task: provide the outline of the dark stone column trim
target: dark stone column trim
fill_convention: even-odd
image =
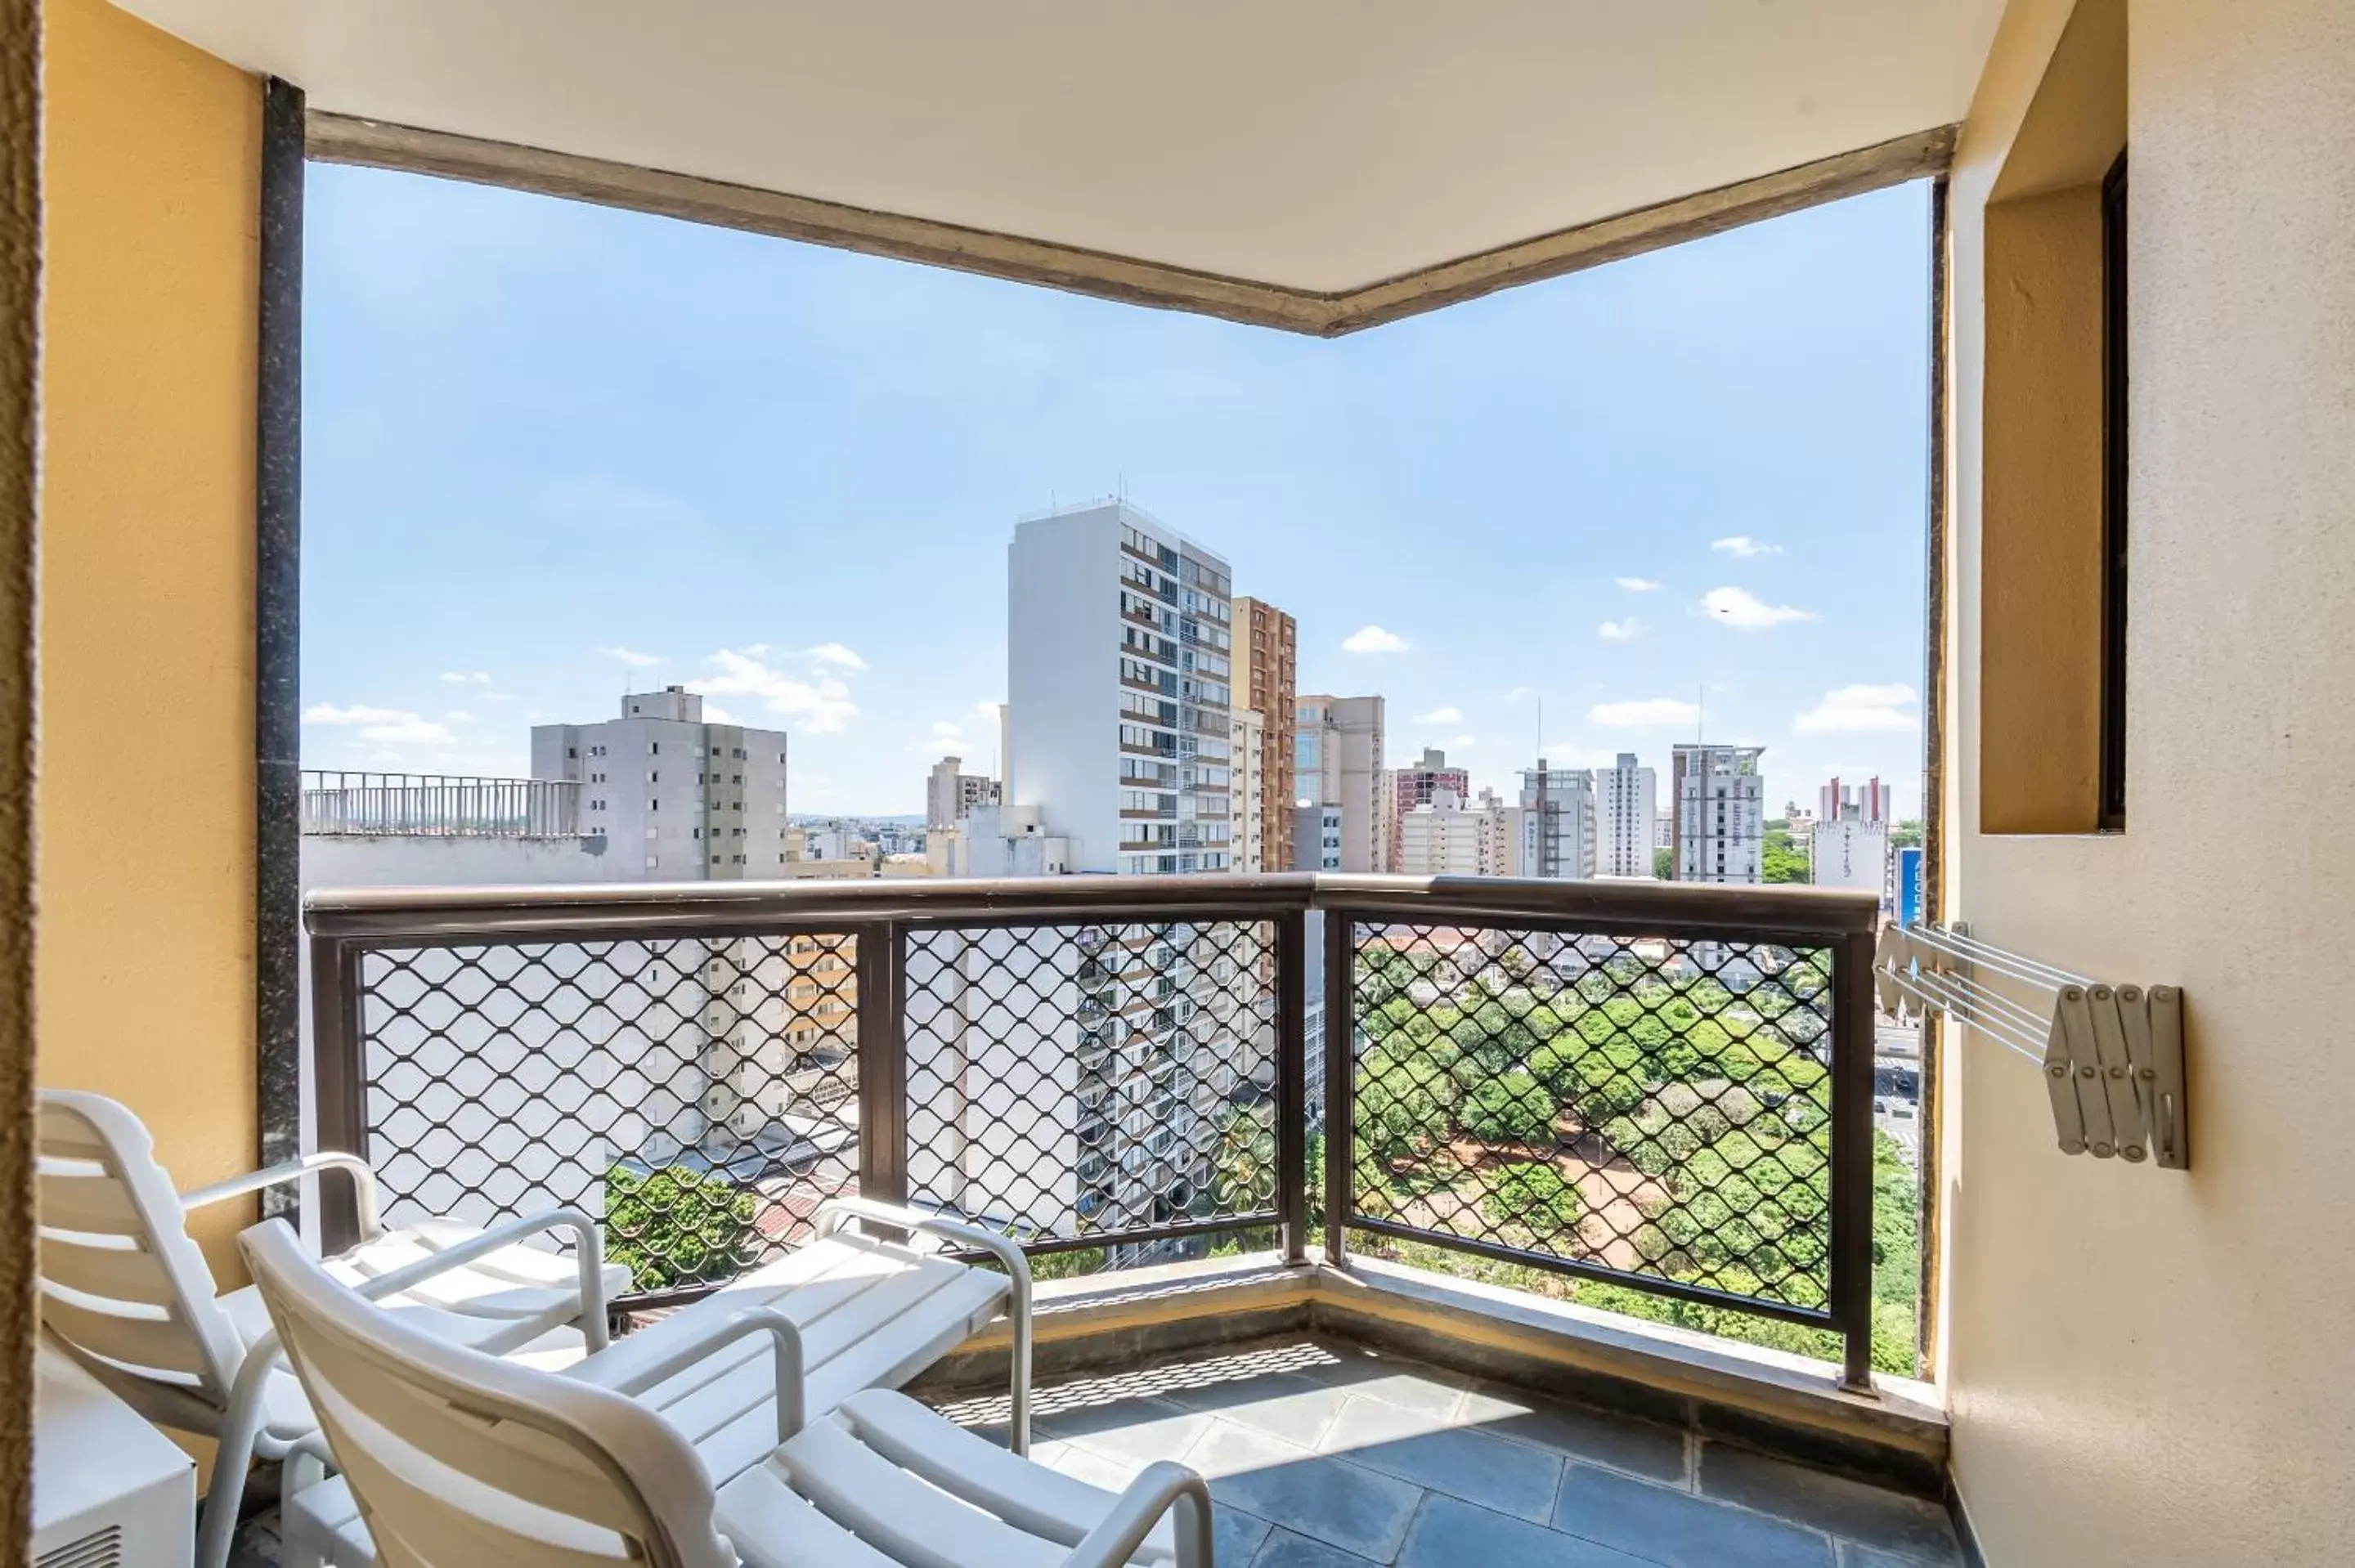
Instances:
[[[255,561],[256,961],[255,1033],[259,1062],[259,1158],[267,1164],[293,1158],[299,1150],[301,1100],[299,981],[301,363],[305,112],[303,90],[273,78],[264,87],[261,147]],[[296,1189],[280,1188],[266,1200],[266,1213],[293,1207]]]

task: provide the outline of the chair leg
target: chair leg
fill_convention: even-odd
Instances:
[[[212,1471],[199,1520],[194,1561],[195,1568],[226,1568],[237,1527],[246,1483],[262,1425],[262,1397],[278,1355],[274,1334],[249,1351],[235,1380],[220,1432]]]
[[[1009,1408],[1009,1449],[1015,1455],[1027,1457],[1030,1445],[1033,1347],[1031,1321],[1027,1300],[1012,1322],[1011,1376]]]

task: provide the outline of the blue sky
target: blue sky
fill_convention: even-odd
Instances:
[[[1393,758],[1436,744],[1500,787],[1543,743],[1554,765],[1583,765],[1627,748],[1665,771],[1669,743],[1695,734],[1764,744],[1770,803],[1807,802],[1829,773],[1893,779],[1902,812],[1919,811],[1928,205],[1924,185],[1867,196],[1327,343],[622,212],[410,175],[313,164],[308,176],[304,383],[304,759],[307,766],[521,774],[530,723],[608,717],[625,684],[693,683],[733,720],[789,730],[794,811],[921,810],[924,770],[946,748],[987,766],[995,736],[978,711],[1005,694],[1006,548],[1016,516],[1116,490],[1231,560],[1236,586],[1299,617],[1302,690],[1386,695]]]

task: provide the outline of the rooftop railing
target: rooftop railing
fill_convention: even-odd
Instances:
[[[1353,1250],[1492,1263],[1828,1332],[1857,1385],[1871,1370],[1875,901],[1868,894],[1650,884],[1289,874],[314,893],[311,898],[319,1142],[371,1159],[390,1212],[486,1219],[561,1202],[603,1215],[611,1255],[634,1266],[645,1307],[698,1296],[797,1240],[824,1197],[850,1191],[946,1211],[1016,1234],[1035,1256],[1104,1267],[1258,1245],[1346,1266]],[[1325,945],[1323,995],[1305,994],[1311,933]],[[1322,1061],[1305,1059],[1319,1001]]]
[[[470,837],[557,839],[585,836],[580,823],[580,783],[567,780],[305,769],[302,775],[302,831],[305,835]]]

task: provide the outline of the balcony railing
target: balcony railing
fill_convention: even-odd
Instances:
[[[555,839],[584,836],[580,822],[580,783],[570,780],[315,770],[302,773],[302,831],[305,835],[468,837]]]
[[[378,1171],[390,1214],[445,1213],[477,1221],[561,1202],[603,1215],[612,1254],[638,1271],[641,1306],[700,1294],[796,1240],[822,1198],[847,1190],[949,1211],[1018,1235],[1030,1251],[1153,1258],[1261,1233],[1297,1261],[1320,1230],[1327,1262],[1345,1266],[1352,1248],[1493,1261],[1838,1333],[1852,1383],[1870,1370],[1874,899],[1806,888],[1296,875],[324,892],[310,898],[320,1144],[364,1152]],[[1312,916],[1322,916],[1323,996],[1304,994]],[[1103,1020],[1135,1012],[1133,1042],[1107,1051]],[[1306,1062],[1312,999],[1321,1004],[1323,1059]],[[1145,1137],[1123,1130],[1119,1110],[1154,1107]]]

